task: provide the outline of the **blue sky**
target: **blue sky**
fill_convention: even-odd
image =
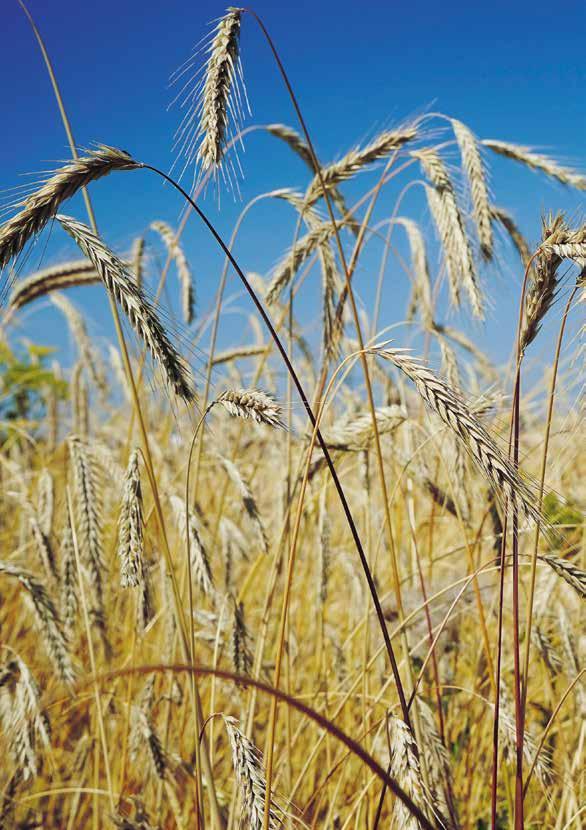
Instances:
[[[316,0],[288,4],[262,1],[254,5],[274,38],[297,93],[321,160],[328,161],[383,128],[430,108],[462,119],[480,136],[529,144],[583,170],[586,166],[586,64],[583,58],[586,8],[582,2],[561,2],[553,6],[536,2],[440,3],[431,0],[402,3]],[[98,5],[61,0],[30,0],[30,8],[51,53],[79,145],[100,141],[126,148],[136,157],[168,169],[172,161],[171,144],[179,113],[166,108],[172,97],[167,81],[225,6],[210,1],[101,0]],[[36,42],[15,0],[3,0],[0,59],[4,115],[0,139],[0,188],[18,184],[19,174],[45,169],[68,154],[63,130]],[[149,173],[140,172],[109,177],[92,188],[101,233],[112,247],[122,250],[157,217],[176,223],[181,206],[176,196]],[[497,203],[510,208],[529,239],[537,239],[542,211],[566,209],[571,217],[583,218],[583,196],[493,156],[491,186]],[[244,19],[241,43],[245,77],[254,116],[247,123],[283,122],[298,126],[266,45],[252,19]],[[484,276],[493,303],[485,325],[467,329],[500,362],[510,354],[520,275],[517,261],[505,253],[499,265]],[[292,240],[295,218],[286,206],[265,203],[252,213],[235,250],[244,269],[265,274]],[[303,187],[308,181],[304,166],[279,142],[260,132],[250,136],[243,159],[246,177],[242,185],[243,200],[279,186]],[[193,221],[183,241],[197,280],[200,312],[209,308],[223,262],[204,229]],[[25,334],[72,351],[56,311],[40,306],[26,315]],[[406,277],[396,265],[389,269],[380,324],[401,320],[407,295]],[[70,295],[88,314],[94,334],[110,336],[107,304],[95,288]],[[357,272],[357,288],[369,306],[381,250],[373,244]],[[253,337],[246,329],[250,305],[243,297],[222,328],[222,342]],[[208,197],[205,208],[227,236],[242,205],[224,194],[219,213],[214,198]],[[64,235],[54,231],[42,262],[52,262],[74,253]],[[298,310],[309,331],[316,320],[316,293],[310,284]],[[430,229],[420,192],[407,199],[406,212]],[[377,218],[390,215],[396,191],[383,195]],[[82,202],[75,200],[66,210],[84,219]],[[361,177],[359,192],[376,181],[374,172]],[[40,261],[36,251],[30,261],[31,268]]]

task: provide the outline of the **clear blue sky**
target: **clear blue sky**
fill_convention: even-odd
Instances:
[[[440,110],[466,122],[478,135],[529,144],[579,168],[586,169],[586,63],[584,59],[586,8],[584,2],[438,2],[434,0],[354,3],[347,0],[287,3],[260,1],[254,6],[273,35],[295,88],[322,161],[326,162],[376,131],[426,109]],[[220,2],[176,0],[100,0],[99,4],[57,0],[30,0],[30,8],[51,53],[79,145],[100,141],[126,148],[136,157],[168,169],[171,163],[171,140],[179,112],[166,110],[172,95],[166,81],[225,7]],[[21,173],[45,169],[69,153],[39,49],[16,0],[2,0],[0,74],[3,79],[3,117],[0,135],[0,188],[17,185]],[[122,249],[156,217],[175,223],[181,206],[176,197],[147,172],[116,175],[92,188],[101,231],[111,246]],[[494,201],[511,209],[528,238],[537,239],[542,210],[566,209],[571,217],[583,217],[583,196],[491,156]],[[283,122],[298,126],[266,46],[251,18],[243,20],[242,57],[254,123]],[[286,147],[263,133],[256,133],[248,140],[243,161],[247,177],[242,186],[243,200],[276,187],[305,185],[306,170]],[[265,273],[291,241],[295,218],[286,206],[271,204],[252,212],[236,250],[244,269]],[[509,354],[519,281],[518,264],[508,257],[486,276],[486,286],[495,303],[485,325],[471,330],[499,361]],[[200,311],[209,308],[222,262],[205,230],[193,222],[184,241],[197,281]],[[26,333],[46,343],[67,343],[57,312],[46,309],[29,314]],[[396,266],[390,271],[381,323],[389,324],[402,317],[406,295],[405,276]],[[71,295],[90,314],[94,333],[109,335],[107,304],[91,289]],[[369,304],[381,250],[374,244],[357,275],[359,289]],[[213,198],[207,198],[207,209],[227,235],[241,206],[224,196],[219,215]],[[44,262],[74,253],[67,239],[55,230]],[[245,316],[237,314],[223,328],[222,339],[245,329]],[[420,193],[408,202],[408,214],[427,223]],[[301,315],[307,323],[315,319],[314,294],[309,287]],[[379,218],[391,212],[391,193],[382,201]],[[78,200],[66,209],[84,219],[83,206]],[[240,309],[248,314],[251,306],[242,298]]]

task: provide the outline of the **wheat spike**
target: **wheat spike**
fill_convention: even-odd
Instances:
[[[458,205],[454,188],[445,166],[437,151],[432,148],[426,148],[413,154],[420,162],[423,170],[433,187],[425,186],[428,202],[442,245],[452,301],[458,307],[460,303],[460,289],[462,285],[468,295],[473,314],[478,319],[484,319],[483,300],[479,287],[472,254],[464,223]]]
[[[230,479],[237,489],[242,500],[242,504],[245,512],[255,528],[263,550],[267,555],[269,551],[269,544],[265,528],[261,518],[257,503],[248,483],[234,463],[223,456],[219,456],[219,459]]]
[[[40,270],[21,280],[17,283],[8,301],[9,310],[13,312],[41,297],[53,291],[76,286],[94,284],[100,280],[91,261],[85,260],[70,261]]]
[[[105,145],[100,145],[87,155],[68,162],[45,181],[40,188],[15,206],[23,208],[0,228],[0,271],[13,259],[18,256],[30,239],[44,228],[48,221],[54,217],[62,203],[72,197],[82,188],[116,170],[128,170],[140,168],[140,164],[132,159],[128,153]]]
[[[69,217],[58,215],[57,219],[63,227],[75,240],[82,251],[93,263],[102,281],[110,293],[117,301],[128,318],[133,329],[162,368],[167,382],[176,393],[188,403],[193,400],[194,395],[187,368],[167,336],[158,318],[154,308],[147,300],[123,262],[85,225]]]
[[[72,684],[74,677],[74,673],[60,619],[54,603],[43,584],[37,577],[28,571],[0,560],[0,572],[17,580],[24,589],[31,602],[41,632],[45,641],[47,650],[57,673],[65,683]]]
[[[133,243],[130,258],[131,270],[134,275],[136,284],[140,290],[143,287],[145,239],[141,236],[136,238]]]
[[[390,155],[399,150],[406,144],[413,141],[417,138],[417,129],[414,125],[394,130],[385,130],[366,146],[352,149],[340,160],[322,168],[321,179],[328,190],[351,178],[365,167]],[[314,203],[324,195],[320,179],[317,174],[306,192],[306,200],[309,205]]]
[[[582,599],[586,599],[586,571],[582,570],[573,562],[567,559],[563,559],[552,554],[546,554],[543,558],[553,571],[573,588]]]
[[[243,118],[244,106],[248,107],[242,74],[239,52],[239,41],[241,21],[241,9],[231,7],[218,21],[213,38],[206,51],[209,55],[205,64],[202,79],[188,82],[178,96],[182,99],[181,106],[188,108],[175,137],[175,147],[186,160],[186,167],[194,162],[199,166],[199,175],[211,169],[215,171],[222,170],[225,178],[230,182],[234,166],[225,171],[223,163],[227,146],[232,136],[238,132]]]
[[[237,719],[224,715],[223,719],[225,724],[231,748],[234,771],[242,794],[243,806],[250,830],[262,830],[266,797],[266,783],[262,755],[258,749],[239,729]],[[282,826],[282,822],[277,812],[278,808],[274,801],[269,808],[269,830],[279,830]]]
[[[39,742],[45,749],[51,745],[51,728],[47,714],[41,709],[39,688],[29,668],[18,655],[14,654],[7,664],[0,669],[0,721],[6,736],[9,750],[24,781],[36,777],[41,768],[36,754]]]
[[[78,586],[73,538],[68,517],[62,532],[60,552],[61,572],[61,578],[60,583],[61,587],[60,608],[65,632],[67,636],[71,637],[75,624],[78,607]]]
[[[424,787],[419,764],[415,740],[409,727],[402,720],[390,715],[388,728],[391,754],[390,763],[391,773],[403,789],[418,806],[423,806],[424,796]],[[397,826],[407,830],[416,830],[421,826],[401,801],[396,800],[393,814],[397,821]]]
[[[103,369],[92,345],[82,316],[65,295],[55,292],[51,297],[51,301],[61,312],[65,318],[78,348],[80,357],[92,380],[98,389],[104,392],[107,387]]]
[[[79,546],[82,562],[88,570],[98,610],[103,607],[103,580],[104,566],[102,556],[102,532],[101,523],[102,505],[99,482],[96,469],[93,463],[86,444],[77,435],[69,436],[68,445],[75,485],[76,511],[79,539]]]
[[[468,181],[472,201],[473,213],[476,225],[482,255],[486,261],[491,261],[493,254],[493,238],[491,214],[485,167],[480,153],[478,140],[469,128],[459,120],[451,119],[452,126],[459,148],[462,160],[462,164]]]
[[[519,511],[535,521],[542,521],[532,489],[522,478],[479,420],[473,414],[457,390],[451,388],[420,361],[407,355],[403,350],[382,349],[374,352],[393,363],[413,381],[419,393],[432,411],[436,413],[443,422],[461,442],[477,465],[501,497],[505,498]]]
[[[156,221],[151,223],[151,228],[159,234],[176,266],[181,288],[182,307],[184,320],[188,326],[192,323],[194,314],[195,298],[193,279],[190,267],[184,252],[182,248],[179,244],[175,233],[168,224],[162,221]]]
[[[201,538],[194,513],[190,509],[188,526],[189,534],[189,547],[193,577],[204,595],[213,598],[215,597],[215,591],[211,569],[207,553]],[[186,533],[186,508],[184,500],[177,496],[173,495],[170,500],[175,516],[179,532],[185,537]]]
[[[139,451],[135,448],[130,456],[126,472],[122,505],[119,521],[119,532],[118,555],[120,563],[120,579],[122,588],[135,587],[140,584],[143,567],[143,520],[142,497],[139,463]]]
[[[565,185],[581,190],[586,190],[586,176],[563,166],[553,159],[545,155],[536,153],[529,147],[496,140],[487,139],[480,142],[486,147],[498,154],[519,162],[536,171],[542,172]]]
[[[493,205],[491,208],[491,214],[502,226],[508,234],[520,257],[524,267],[526,267],[531,257],[531,253],[529,245],[516,224],[513,218],[505,209]]]
[[[272,427],[286,429],[282,418],[282,411],[280,406],[271,396],[257,389],[242,389],[234,390],[230,389],[221,393],[215,401],[222,405],[232,416],[252,420],[259,424],[264,424]]]
[[[232,660],[235,672],[246,676],[251,674],[253,663],[253,656],[251,651],[250,636],[245,621],[244,610],[244,606],[242,602],[233,602],[232,648]]]

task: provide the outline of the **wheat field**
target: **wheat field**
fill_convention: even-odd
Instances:
[[[527,240],[489,185],[490,164],[495,155],[575,192],[586,192],[586,175],[524,145],[478,136],[457,117],[428,111],[385,129],[329,160],[318,158],[301,105],[264,22],[248,9],[228,8],[175,78],[181,111],[171,173],[106,142],[79,149],[43,36],[25,9],[43,55],[72,156],[5,200],[1,216],[0,451],[0,827],[163,829],[376,828],[580,828],[586,823],[585,539],[584,332],[586,225],[552,210]],[[164,181],[178,199],[177,225],[159,219],[155,202],[148,231],[117,251],[108,239],[108,217],[94,214],[92,184],[112,175],[121,186],[130,172]],[[246,160],[240,145],[260,130],[306,165],[305,189],[282,187],[243,203],[231,238],[219,232],[213,219],[221,193],[237,197]],[[269,47],[296,120],[259,126],[250,115],[240,38],[241,26],[254,27]],[[249,273],[234,252],[241,221],[259,200],[284,202],[294,220],[290,244],[267,274]],[[197,223],[224,259],[210,309],[198,304],[198,278],[182,244]],[[58,314],[77,355],[72,363],[21,337],[22,320],[42,304]],[[516,329],[498,330],[498,295],[486,274],[512,261],[519,285]],[[249,320],[245,338],[224,344],[218,336],[236,283]],[[113,321],[115,340],[94,339],[83,287],[95,286]],[[48,233],[70,243],[73,257],[30,268],[29,250],[41,250]],[[473,339],[481,321],[509,344],[510,361],[500,366]],[[388,283],[410,286],[407,308],[382,302]],[[319,299],[319,321],[306,325],[303,298],[310,285]],[[382,251],[379,273],[366,272],[364,250],[372,242]],[[376,289],[372,305],[362,303],[360,283],[367,278]],[[78,193],[85,199],[74,218],[67,202]],[[384,194],[386,218],[372,222]]]

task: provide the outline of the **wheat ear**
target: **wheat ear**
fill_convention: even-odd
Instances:
[[[48,652],[57,673],[65,683],[70,684],[74,681],[74,672],[60,618],[52,599],[41,581],[34,575],[28,571],[0,560],[0,572],[17,580],[24,589],[31,601],[39,627],[44,638]]]
[[[84,254],[92,261],[101,280],[107,289],[120,305],[137,335],[144,343],[153,357],[163,369],[164,375],[168,383],[178,396],[189,402],[193,401],[194,395],[187,368],[167,336],[157,316],[155,310],[138,287],[134,278],[123,262],[85,225],[69,217],[60,214],[57,218],[62,226],[74,239]]]
[[[76,286],[93,284],[100,281],[92,262],[85,259],[62,263],[36,272],[17,283],[8,301],[9,311],[15,311],[37,299],[53,291]]]
[[[16,206],[23,208],[0,228],[0,271],[13,259],[18,256],[29,240],[43,229],[49,220],[54,217],[62,203],[72,197],[82,188],[114,171],[136,169],[142,166],[127,153],[121,150],[104,145],[100,145],[87,155],[68,162],[45,181],[41,187]]]
[[[280,406],[271,396],[257,389],[241,389],[237,390],[229,389],[221,393],[215,401],[222,405],[232,416],[254,421],[259,424],[264,424],[271,427],[285,429],[285,425],[282,419],[282,410]]]
[[[486,261],[491,261],[493,254],[493,237],[491,212],[485,168],[479,147],[479,141],[469,128],[459,120],[451,119],[452,126],[460,152],[463,166],[469,186],[474,216],[482,255]]]
[[[195,296],[192,273],[188,262],[184,252],[178,241],[175,233],[169,225],[162,221],[155,221],[151,223],[151,228],[158,233],[165,245],[170,256],[176,264],[181,290],[182,307],[184,320],[188,326],[192,323],[194,314]]]
[[[243,802],[243,806],[250,830],[262,830],[266,798],[266,781],[261,751],[239,730],[237,719],[229,716],[223,716],[231,748],[234,771],[240,787]],[[270,804],[269,815],[269,830],[279,830],[282,826],[282,822],[277,813],[274,802]]]
[[[137,587],[141,580],[143,565],[143,510],[139,463],[139,451],[135,448],[130,455],[125,477],[123,498],[119,521],[119,533],[118,554],[120,565],[121,587]]]
[[[451,388],[419,360],[408,355],[402,350],[380,349],[372,352],[390,361],[409,377],[414,383],[419,393],[429,407],[455,435],[469,453],[476,464],[501,497],[507,500],[521,512],[535,521],[543,521],[538,509],[535,495],[530,487],[521,477],[518,472],[462,398],[458,391]]]
[[[412,154],[420,161],[423,170],[433,187],[425,186],[428,202],[442,245],[452,301],[458,307],[460,303],[460,290],[461,286],[466,290],[474,316],[479,319],[484,319],[483,300],[478,284],[472,253],[462,216],[457,202],[455,190],[443,161],[435,149],[427,148]]]
[[[531,148],[508,142],[487,139],[482,141],[482,144],[497,154],[519,162],[533,170],[542,172],[565,185],[581,190],[586,190],[586,176],[563,166],[547,155],[535,153]]]

